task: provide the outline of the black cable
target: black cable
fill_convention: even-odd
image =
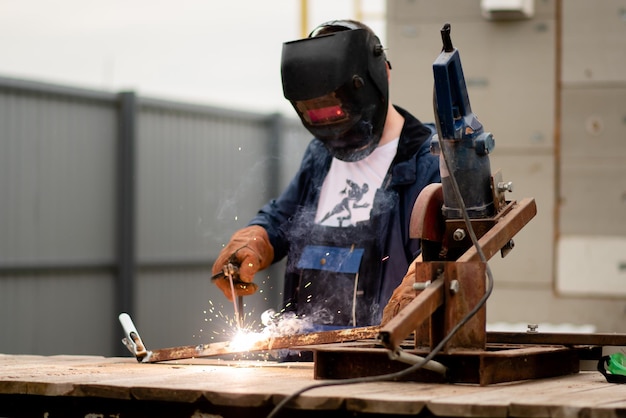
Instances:
[[[437,355],[462,326],[466,324],[485,304],[492,292],[493,288],[493,277],[485,255],[478,243],[478,241],[465,206],[457,181],[452,172],[443,145],[440,149],[446,169],[450,176],[451,183],[455,197],[460,207],[464,221],[473,245],[475,247],[480,259],[486,266],[487,285],[485,293],[473,309],[469,311],[465,317],[458,323],[451,330],[432,351],[419,362],[401,371],[382,375],[347,379],[320,383],[307,386],[290,395],[277,404],[266,418],[272,418],[290,402],[305,392],[318,388],[343,385],[388,381],[399,379],[420,369]],[[435,93],[433,95],[433,101],[436,124],[440,140],[441,136],[439,121],[436,105]]]

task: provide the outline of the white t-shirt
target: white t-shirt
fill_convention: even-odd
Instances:
[[[315,223],[326,226],[345,227],[370,219],[370,213],[376,190],[380,188],[392,161],[396,154],[399,141],[399,137],[388,143],[378,147],[365,159],[353,162],[347,162],[334,158],[323,184],[317,209]]]

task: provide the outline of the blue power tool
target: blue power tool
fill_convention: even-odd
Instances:
[[[459,53],[453,46],[450,36],[451,26],[447,22],[441,30],[443,45],[442,51],[433,64],[434,82],[434,106],[438,134],[433,137],[430,151],[443,157],[440,166],[444,199],[443,214],[446,219],[458,219],[462,217],[461,207],[454,195],[449,176],[453,175],[457,182],[469,217],[473,219],[488,218],[495,214],[490,164],[488,155],[495,146],[495,142],[491,133],[485,132],[482,125],[472,112]]]

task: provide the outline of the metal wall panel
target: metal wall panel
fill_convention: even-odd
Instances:
[[[435,1],[429,0],[393,0],[387,2],[387,15],[391,20],[417,22],[428,22],[439,21],[443,22],[452,20],[468,22],[472,20],[483,21],[480,5],[480,0],[439,0]],[[534,0],[535,16],[542,17],[554,17],[554,0]]]
[[[608,158],[592,159],[571,158],[563,159],[561,169],[560,230],[562,234],[577,235],[626,236],[626,158]]]
[[[529,324],[560,324],[581,326],[586,325],[591,325],[595,327],[596,332],[603,333],[616,332],[623,333],[624,301],[617,299],[603,299],[584,297],[555,297],[552,286],[536,286],[522,287],[496,283],[494,291],[488,302],[487,309],[487,319],[489,323],[498,322]],[[540,325],[538,331],[543,332]]]
[[[561,182],[560,199],[560,229],[563,234],[586,235],[626,235],[626,145],[624,141],[626,134],[626,85],[620,88],[603,88],[592,85],[584,88],[568,88],[563,90],[562,104],[563,108]]]
[[[227,300],[209,281],[211,264],[223,244],[235,230],[245,225],[262,204],[280,192],[294,173],[310,137],[296,119],[135,97],[133,93],[118,95],[0,77],[0,235],[0,352],[30,354],[97,354],[108,355],[124,353],[116,311],[122,297],[129,300],[141,325],[146,326],[152,347],[183,344],[202,326],[206,335],[220,331],[223,324],[204,324],[209,300],[221,304]],[[246,311],[258,315],[265,309],[278,306],[282,289],[282,262],[259,276],[260,292],[247,300]],[[120,229],[119,211],[121,199],[132,199],[124,204],[137,212],[127,220],[132,233]],[[137,141],[128,145],[127,178],[120,174],[122,132],[124,141]],[[120,189],[136,190],[136,196],[121,196]],[[127,98],[128,112],[120,111],[121,98]],[[124,257],[116,245],[132,250],[132,254]],[[126,237],[136,242],[121,244],[120,239]],[[226,305],[223,310],[232,316],[232,306]],[[120,280],[123,257],[125,279]],[[123,117],[126,130],[120,128]]]
[[[626,38],[626,0],[602,0],[598,1],[580,0],[563,0],[563,44],[562,48],[563,60],[562,78],[564,83],[607,82],[626,82],[626,58],[624,42]]]
[[[287,185],[300,166],[301,159],[307,146],[312,138],[312,135],[304,128],[299,119],[285,118],[281,119],[282,139],[282,143],[277,157],[281,162],[280,166],[279,185],[278,189],[282,191]]]
[[[112,240],[114,177],[114,158],[116,127],[116,119],[112,101],[94,100],[87,97],[56,94],[49,92],[18,92],[11,88],[0,88],[0,197],[0,255],[0,265],[86,263],[112,262]]]
[[[552,268],[554,260],[553,240],[554,228],[554,213],[555,201],[554,197],[555,177],[555,169],[554,158],[551,154],[530,153],[524,154],[519,153],[508,155],[494,153],[491,159],[492,173],[500,168],[504,181],[513,181],[513,192],[506,194],[506,199],[520,201],[525,198],[534,198],[537,208],[537,215],[513,238],[515,245],[514,249],[503,259],[498,255],[494,256],[490,263],[497,284],[506,283],[527,286],[545,285],[549,286],[552,282]]]
[[[526,148],[553,149],[555,72],[555,24],[552,19],[536,19],[510,23],[482,21],[472,22],[451,19],[453,44],[459,51],[467,84],[472,109],[487,130],[493,133],[496,140],[496,150]],[[434,121],[432,97],[433,79],[432,64],[441,51],[440,23],[408,23],[388,26],[390,44],[389,57],[393,65],[390,96],[393,102],[412,110],[417,117],[424,121]],[[413,33],[407,29],[411,25],[417,29]]]
[[[111,355],[121,336],[114,331],[110,324],[117,315],[113,310],[113,284],[108,271],[101,272],[88,270],[84,271],[60,270],[53,272],[35,273],[22,271],[0,276],[0,353],[52,355],[63,354]]]
[[[174,110],[144,106],[140,114],[138,138],[138,256],[140,261],[199,259],[213,258],[234,231],[244,225],[267,198],[267,186],[263,181],[268,178],[268,140],[265,129],[265,119],[221,116],[197,113],[184,113]]]
[[[625,278],[625,260],[623,251],[626,244],[626,144],[623,139],[626,135],[626,74],[623,69],[626,65],[626,2],[622,0],[606,0],[595,2],[573,0],[563,2],[562,67],[563,86],[561,99],[562,117],[560,130],[562,147],[560,168],[558,266],[556,273],[556,290],[563,296],[581,295],[602,298],[623,298],[625,293],[618,288]]]
[[[617,158],[626,159],[626,147],[624,139],[626,135],[626,83],[608,88],[589,83],[585,86],[572,87],[564,88],[562,94],[562,121],[561,136],[562,150],[561,154],[563,158],[578,158],[582,159],[607,158],[612,159]]]
[[[587,234],[585,235],[561,235],[558,244],[558,265],[556,283],[557,289],[561,294],[610,298],[626,298],[626,289],[623,285],[626,278],[626,235],[611,235]]]
[[[146,105],[141,107],[138,137],[138,255],[140,263],[213,259],[234,231],[244,226],[263,204],[282,190],[281,180],[289,179],[297,167],[290,167],[274,172],[274,166],[282,167],[281,161],[294,162],[282,150],[282,143],[294,141],[289,147],[301,151],[306,144],[303,130],[288,129],[289,137],[272,137],[268,129],[272,120],[271,116],[242,113],[212,112],[208,109],[196,108],[183,111],[179,108],[169,108],[163,102],[160,106]],[[273,150],[283,155],[272,155]]]

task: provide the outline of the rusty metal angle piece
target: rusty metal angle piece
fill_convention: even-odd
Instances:
[[[366,339],[372,339],[377,337],[379,333],[379,326],[343,329],[285,336],[272,337],[258,341],[244,348],[232,346],[230,341],[205,344],[175,347],[151,350],[148,356],[138,360],[143,363],[151,363],[174,360],[204,357],[211,357],[223,355],[272,350],[276,349],[295,348],[303,349],[312,345],[334,343],[351,342]]]
[[[423,322],[427,319],[443,304],[444,298],[444,293],[443,289],[444,279],[436,279],[428,286],[390,321],[380,330],[380,339],[385,346],[390,349],[397,347]]]

